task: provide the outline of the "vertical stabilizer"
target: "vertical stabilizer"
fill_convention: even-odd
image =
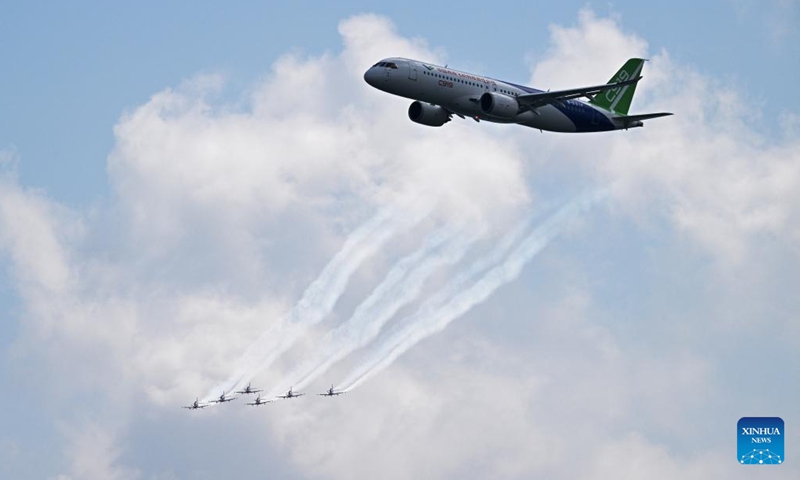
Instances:
[[[626,115],[630,107],[637,83],[634,83],[599,93],[588,102],[593,105],[620,115]],[[623,66],[611,79],[608,83],[616,83],[640,76],[645,59],[630,58]]]

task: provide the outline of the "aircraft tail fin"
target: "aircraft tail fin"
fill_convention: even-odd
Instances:
[[[588,103],[619,115],[625,115],[628,113],[637,83],[635,82],[631,84],[601,92],[594,96]],[[639,77],[645,60],[637,58],[630,58],[609,81],[608,83],[618,83],[633,78]]]

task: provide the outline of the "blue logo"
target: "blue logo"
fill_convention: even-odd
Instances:
[[[737,448],[738,460],[740,464],[771,465],[783,463],[785,459],[784,454],[784,421],[777,417],[743,417],[738,421],[737,428],[738,443]]]

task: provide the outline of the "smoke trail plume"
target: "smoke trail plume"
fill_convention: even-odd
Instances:
[[[438,268],[458,262],[464,255],[472,243],[478,239],[481,234],[469,234],[446,227],[430,235],[420,248],[399,261],[389,272],[381,284],[357,307],[352,316],[335,330],[328,333],[319,343],[312,355],[287,376],[287,380],[294,383],[279,383],[271,393],[278,394],[293,384],[296,388],[302,388],[322,374],[334,363],[375,338],[383,327],[402,307],[415,299],[421,292],[425,282]]]
[[[298,303],[279,321],[263,333],[254,343],[249,346],[238,362],[237,370],[227,379],[207,392],[204,402],[217,397],[220,393],[242,388],[259,371],[266,368],[295,343],[309,327],[319,322],[331,312],[336,302],[342,295],[351,276],[367,258],[371,256],[395,235],[419,222],[428,212],[423,209],[409,209],[399,214],[396,208],[386,208],[364,223],[350,234],[341,249],[328,263],[318,277],[305,291]]]
[[[477,304],[486,300],[497,288],[517,278],[526,263],[536,256],[562,229],[569,221],[604,197],[604,193],[592,193],[578,198],[563,207],[540,226],[532,231],[508,256],[502,263],[490,269],[477,281],[465,289],[466,280],[469,272],[479,271],[495,257],[502,254],[504,245],[500,245],[484,259],[480,259],[463,274],[443,288],[439,293],[424,303],[416,313],[405,319],[389,332],[385,338],[351,374],[342,383],[345,391],[355,388],[372,376],[390,365],[401,355],[423,339],[442,330],[453,320],[461,316]],[[513,244],[513,237],[507,237],[503,244]]]

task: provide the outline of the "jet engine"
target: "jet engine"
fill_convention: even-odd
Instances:
[[[519,104],[516,99],[507,95],[487,92],[480,97],[480,106],[481,110],[484,114],[496,117],[509,119],[517,116],[519,112]]]
[[[450,115],[447,110],[440,106],[422,102],[414,101],[410,106],[408,110],[408,115],[411,120],[417,123],[429,126],[439,127],[450,121]]]

